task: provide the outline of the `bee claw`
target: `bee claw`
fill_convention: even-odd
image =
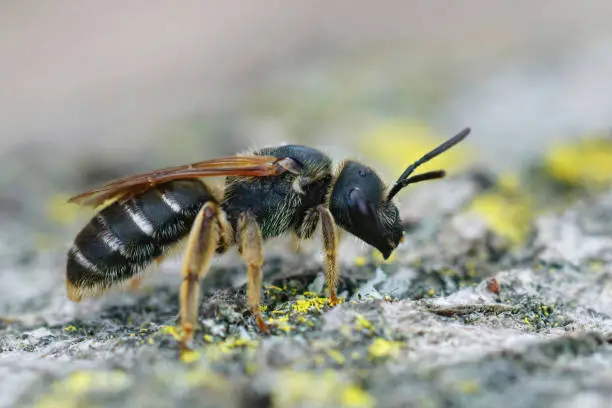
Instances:
[[[180,346],[181,350],[181,353],[193,351],[193,343],[192,339],[184,339],[186,340],[181,340]]]
[[[259,328],[262,333],[266,334],[270,334],[270,331],[266,324],[262,322],[263,323],[258,323]]]
[[[256,314],[255,317],[258,327],[260,331],[266,334],[269,334],[270,332],[268,327],[260,314]]]
[[[340,301],[334,293],[330,298],[329,300],[329,304],[332,308],[340,303]]]

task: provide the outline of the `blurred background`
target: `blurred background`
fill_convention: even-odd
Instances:
[[[603,156],[600,144],[585,152],[562,146],[549,158],[544,153],[567,141],[607,137],[612,118],[612,27],[609,23],[612,3],[601,0],[577,2],[568,0],[512,1],[469,0],[450,2],[380,0],[375,2],[300,0],[291,2],[245,1],[235,4],[218,1],[155,2],[114,0],[91,2],[59,0],[52,2],[20,1],[0,4],[0,158],[3,162],[0,186],[0,212],[4,223],[20,223],[34,214],[60,221],[74,232],[81,226],[63,205],[69,194],[131,172],[201,160],[258,146],[292,141],[319,146],[335,158],[355,157],[377,167],[390,182],[409,162],[467,125],[474,130],[467,143],[438,159],[432,166],[452,169],[455,163],[479,164],[492,171],[514,173],[533,162],[545,162],[554,176],[578,184],[586,179],[577,169],[597,162],[590,174],[612,178],[612,148]]]
[[[218,1],[155,2],[112,0],[97,2],[58,0],[51,2],[23,1],[1,3],[0,13],[0,152],[4,154],[41,149],[46,160],[90,157],[124,163],[135,160],[152,160],[154,165],[201,159],[254,145],[298,141],[359,152],[359,142],[391,123],[408,127],[400,132],[407,140],[424,128],[443,138],[469,124],[474,130],[471,140],[497,166],[513,165],[556,139],[609,129],[612,106],[612,51],[610,17],[612,3],[601,0],[577,2],[568,0],[512,1],[465,0],[460,2],[402,1],[247,1],[234,4]],[[404,152],[407,161],[417,153]]]

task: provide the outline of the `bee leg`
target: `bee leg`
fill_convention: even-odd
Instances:
[[[248,304],[260,330],[265,333],[270,332],[261,315],[260,304],[262,285],[262,268],[263,261],[262,238],[261,231],[254,217],[247,213],[243,213],[241,219],[239,230],[239,251],[248,268],[248,285],[247,290]]]
[[[296,254],[302,254],[303,252],[301,246],[300,247],[301,241],[300,239],[295,232],[291,236],[291,247],[292,251]]]
[[[218,208],[216,204],[208,201],[202,208],[198,214],[193,225],[188,238],[185,258],[182,268],[183,281],[181,285],[180,296],[181,333],[181,344],[182,350],[188,350],[194,333],[197,318],[200,294],[200,280],[207,274],[215,250],[218,238],[217,224]]]
[[[317,207],[319,213],[322,226],[322,233],[325,252],[324,268],[325,272],[327,285],[329,289],[330,296],[329,300],[331,306],[338,304],[338,300],[336,292],[336,288],[338,277],[338,265],[337,258],[338,236],[336,225],[333,217],[327,207],[321,205]]]

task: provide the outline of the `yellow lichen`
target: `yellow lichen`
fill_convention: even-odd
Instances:
[[[344,355],[340,352],[336,350],[331,349],[327,351],[328,356],[339,364],[342,365],[346,362],[346,359]]]
[[[65,381],[63,385],[66,390],[72,393],[76,394],[80,394],[88,391],[91,387],[93,380],[92,373],[82,371],[84,372],[76,372],[69,376]]]
[[[598,272],[602,270],[604,266],[604,264],[602,261],[594,260],[587,263],[588,268],[594,271],[596,271]]]
[[[358,147],[363,153],[379,162],[395,175],[399,175],[407,167],[408,162],[412,162],[431,150],[451,136],[439,137],[424,123],[415,121],[390,121],[381,124],[370,131],[361,138]],[[420,172],[442,169],[455,170],[467,162],[468,155],[464,146],[460,149],[451,149],[428,163],[424,164],[419,168]]]
[[[351,407],[355,408],[366,407],[375,407],[375,400],[373,396],[362,389],[355,386],[349,386],[343,389],[341,397],[341,405],[344,407]]]
[[[339,332],[343,337],[348,338],[352,338],[354,335],[352,331],[353,330],[351,326],[346,325],[342,325],[339,330]]]
[[[188,364],[198,361],[202,356],[200,352],[195,350],[185,350],[187,351],[182,351],[180,357],[181,362]]]
[[[277,323],[288,322],[289,320],[289,316],[283,316],[276,318],[272,318],[268,320],[268,323],[271,324]]]
[[[48,219],[62,225],[68,225],[74,223],[81,215],[88,214],[92,211],[86,207],[80,206],[73,204],[67,202],[70,196],[63,194],[59,194],[50,198],[46,205],[45,212]]]
[[[460,392],[464,394],[474,394],[480,391],[480,386],[477,381],[469,380],[465,380],[467,381],[462,381],[455,384],[455,388]]]
[[[577,142],[564,143],[555,145],[546,156],[544,160],[544,168],[554,179],[572,186],[581,186],[591,188],[600,188],[612,184],[612,138],[595,135],[586,135],[583,139]]]
[[[396,260],[397,256],[396,257],[396,252],[394,252],[390,255],[388,259],[384,259],[384,258],[381,252],[376,249],[372,249],[372,253],[371,254],[372,258],[376,264],[388,264],[392,263]]]
[[[393,357],[398,356],[400,352],[403,345],[402,343],[395,341],[391,341],[381,338],[376,338],[369,347],[368,350],[369,355],[373,358],[380,358]]]
[[[333,406],[345,408],[373,408],[376,403],[374,397],[358,387],[347,379],[343,378],[338,372],[331,370],[326,370],[322,372],[303,372],[287,370],[279,372],[272,395],[274,407],[302,406],[317,407],[328,407]]]
[[[79,408],[79,402],[78,398],[69,396],[70,397],[57,396],[53,394],[49,394],[39,399],[34,405],[35,408]]]
[[[223,377],[207,369],[201,369],[199,368],[192,370],[185,374],[185,380],[188,385],[192,388],[199,387],[206,387],[216,389],[230,388],[229,382]]]
[[[255,349],[260,343],[256,340],[252,340],[245,338],[235,338],[231,337],[219,342],[208,344],[204,349],[207,360],[212,362],[217,361],[222,361],[227,357],[233,355],[236,349],[242,349],[244,353]]]
[[[500,235],[506,238],[513,244],[519,244],[523,242],[528,234],[532,219],[534,215],[534,207],[532,198],[525,192],[518,190],[512,190],[514,183],[504,182],[498,189],[478,196],[474,199],[466,211],[475,213],[484,218],[490,228]]]
[[[172,326],[163,326],[160,328],[160,332],[165,335],[169,335],[173,337],[175,340],[180,341],[181,337],[176,327]]]
[[[242,338],[229,338],[217,344],[221,351],[227,354],[231,353],[233,349],[238,348],[255,348],[259,345],[259,341]]]
[[[130,377],[122,371],[116,370],[110,371],[77,371],[72,373],[68,377],[53,384],[51,392],[36,401],[35,406],[39,408],[72,407],[82,406],[82,397],[92,392],[120,392],[130,386],[131,381]]]
[[[267,323],[270,325],[276,326],[276,327],[285,332],[289,332],[294,328],[288,323],[289,321],[289,316],[282,316],[278,318],[273,318],[269,319]]]
[[[500,173],[497,179],[497,187],[500,191],[511,192],[515,192],[520,191],[521,187],[521,182],[520,177],[516,173],[510,172]]]
[[[252,362],[247,362],[245,366],[245,373],[249,376],[253,376],[258,372],[260,368],[259,367],[256,363]]]
[[[307,313],[313,309],[320,312],[322,308],[329,303],[329,299],[322,297],[313,297],[315,298],[301,299],[297,299],[292,306],[293,312],[302,314]]]
[[[354,259],[354,265],[358,267],[362,267],[366,265],[367,263],[367,258],[363,257],[364,256],[359,256]]]
[[[64,330],[68,332],[77,332],[77,328],[75,326],[71,325],[70,325],[66,327],[65,328]]]
[[[363,330],[374,331],[375,329],[374,325],[362,315],[358,315],[355,320],[356,326],[358,330]]]

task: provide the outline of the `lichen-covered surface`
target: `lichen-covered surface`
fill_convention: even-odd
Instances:
[[[577,173],[568,149],[543,157],[541,163],[517,175],[499,175],[468,165],[446,180],[423,185],[403,197],[401,209],[407,228],[406,240],[388,262],[345,235],[341,247],[342,273],[339,290],[345,301],[331,309],[325,299],[319,242],[314,240],[294,255],[284,241],[273,241],[266,247],[265,284],[262,311],[273,333],[261,336],[245,306],[244,268],[236,256],[219,260],[205,280],[194,352],[179,358],[176,335],[180,259],[171,259],[152,272],[139,292],[117,291],[105,297],[75,305],[66,300],[63,281],[64,252],[74,234],[90,213],[63,206],[64,195],[38,203],[5,200],[2,204],[2,283],[0,287],[0,407],[26,406],[49,407],[139,406],[274,407],[540,407],[609,406],[612,400],[612,192],[597,175],[601,167]],[[78,182],[49,173],[48,180],[31,180],[21,186],[23,195],[68,191]],[[106,170],[98,177],[105,178],[129,169]]]

